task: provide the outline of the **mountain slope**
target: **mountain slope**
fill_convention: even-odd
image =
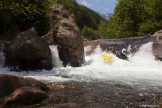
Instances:
[[[98,33],[98,28],[101,22],[105,22],[107,20],[101,16],[96,12],[82,5],[80,5],[74,0],[48,0],[51,1],[55,2],[51,4],[58,3],[63,5],[74,19],[79,27],[82,34],[83,35],[87,38],[91,40],[100,38],[99,34]]]

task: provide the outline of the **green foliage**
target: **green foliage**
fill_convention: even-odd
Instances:
[[[162,0],[119,0],[117,1],[117,5],[114,11],[114,14],[110,17],[108,21],[107,21],[95,12],[89,9],[84,6],[77,4],[76,0],[21,0],[1,0],[0,3],[0,39],[2,39],[5,34],[5,38],[10,40],[11,39],[18,33],[27,29],[34,26],[38,32],[39,35],[45,35],[49,29],[48,9],[52,5],[57,3],[62,4],[65,8],[69,12],[71,17],[73,17],[79,27],[81,32],[85,37],[89,39],[108,38],[120,38],[133,36],[151,34],[160,29],[162,29]]]
[[[108,37],[112,37],[119,38],[124,37],[133,36],[137,35],[138,26],[138,22],[141,22],[141,18],[137,16],[140,16],[138,15],[140,11],[141,11],[143,7],[141,7],[142,1],[143,0],[119,0],[114,12],[114,15],[109,19],[108,24],[107,33]]]
[[[57,3],[57,0],[48,0],[49,4],[49,6],[50,6]]]
[[[146,20],[146,21],[140,24],[139,29],[140,31],[138,33],[139,35],[152,34],[156,32],[156,31],[161,29],[162,27],[162,20],[160,21],[150,20]]]
[[[104,22],[102,21],[99,26],[98,30],[98,34],[102,37],[100,38],[107,38],[108,37],[107,34],[107,29],[108,25],[107,22]]]
[[[19,31],[23,31],[30,28],[34,26],[38,32],[39,35],[43,35],[47,32],[47,28],[49,27],[47,15],[48,7],[48,2],[46,1],[47,2],[40,0],[18,0],[4,0],[0,1],[0,20],[1,18],[0,23],[2,25],[0,28],[0,34],[2,35],[6,35],[7,37],[5,38],[12,37],[9,35],[13,35],[19,32]]]
[[[138,25],[140,25],[139,28],[139,34],[151,34],[157,31],[158,30],[162,29],[162,11],[161,13],[162,7],[162,1],[160,0],[145,0],[144,8],[145,12],[145,16],[147,16],[144,20],[143,18],[143,22]]]
[[[99,34],[100,34],[104,35],[101,37],[106,38],[120,38],[133,36],[142,35],[151,34],[160,29],[162,29],[162,11],[161,13],[162,7],[162,1],[160,0],[118,0],[116,8],[115,8],[113,16],[110,17],[107,23],[102,24],[102,23],[100,24],[99,29]]]
[[[97,30],[95,30],[86,26],[83,27],[85,28],[83,28],[81,33],[83,33],[81,34],[87,38],[87,39],[92,40],[100,38]]]
[[[162,16],[161,9],[162,11],[162,1],[160,0],[145,0],[145,3],[144,8],[146,12],[148,17],[154,20],[161,20]]]
[[[104,21],[105,20],[101,17],[95,12],[85,7],[78,4],[77,4],[75,0],[1,0],[0,3],[0,35],[5,36],[6,39],[11,39],[18,33],[25,30],[30,28],[31,27],[35,27],[39,35],[45,35],[49,29],[49,25],[48,12],[49,7],[54,4],[58,3],[63,5],[74,19],[82,32],[83,27],[85,26],[89,28],[88,30],[95,36],[88,37],[89,39],[93,38],[94,39],[98,38],[96,34],[98,29],[98,25],[100,24],[100,21]],[[82,33],[86,34],[85,32]]]
[[[98,25],[100,24],[100,21],[105,21],[105,19],[103,19],[100,15],[86,7],[81,5],[77,4],[75,0],[57,0],[57,4],[58,3],[62,4],[65,8],[66,9],[67,9],[70,14],[75,20],[81,31],[84,27],[84,26],[88,26],[88,27],[93,29],[96,30],[98,29]]]

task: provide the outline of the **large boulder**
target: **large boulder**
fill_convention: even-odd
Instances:
[[[17,89],[23,87],[33,87],[43,91],[49,91],[49,87],[45,84],[41,82],[29,77],[25,78],[20,77],[12,75],[10,75],[0,74],[0,98],[2,98],[8,96],[12,93]]]
[[[42,38],[38,36],[34,28],[32,28],[28,30],[24,32],[23,32],[12,40],[10,44],[8,46],[5,52],[5,57],[6,57],[5,61],[5,65],[17,71],[30,70],[45,69],[50,70],[52,67],[52,59],[50,49],[48,45]]]
[[[162,30],[160,30],[156,32],[152,35],[156,38],[156,41],[158,41],[162,40]]]
[[[162,60],[162,30],[155,32],[153,36],[155,37],[155,40],[153,44],[153,53],[155,57],[155,59],[160,60]]]
[[[113,39],[103,39],[92,41],[88,41],[84,42],[84,46],[86,47],[90,46],[88,47],[92,47],[88,49],[90,50],[87,50],[86,54],[88,54],[88,55],[92,53],[97,46],[101,46],[99,47],[104,51],[114,51],[118,53],[123,53],[122,50],[124,49],[126,54],[133,53],[137,52],[140,46],[147,43],[148,42],[152,42],[154,41],[154,37],[152,36],[142,36],[140,37],[133,37],[129,38]]]
[[[82,37],[80,33],[79,29],[74,21],[70,16],[67,11],[62,7],[64,6],[59,5],[55,5],[50,8],[50,12],[49,16],[50,20],[50,24],[51,28],[46,36],[42,37],[51,45],[52,44],[54,44],[58,46],[58,50],[60,59],[61,60],[63,61],[63,65],[65,66],[69,64],[74,67],[80,66],[82,63],[84,59],[84,50]]]
[[[153,53],[155,57],[155,59],[160,60],[162,61],[162,39],[161,41],[155,42],[153,44]]]
[[[31,87],[21,87],[23,88],[19,88],[14,91],[6,100],[4,104],[4,105],[8,105],[14,107],[18,106],[19,105],[24,105],[22,106],[27,105],[31,105],[39,103],[48,98],[48,96],[45,92],[35,88]]]

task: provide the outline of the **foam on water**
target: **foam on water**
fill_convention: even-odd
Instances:
[[[0,74],[4,73],[11,74],[15,74],[21,76],[27,77],[28,76],[41,80],[48,81],[48,82],[65,81],[73,80],[78,81],[112,81],[128,83],[132,84],[139,83],[143,83],[156,84],[162,86],[161,84],[162,80],[162,62],[158,61],[155,61],[152,52],[152,42],[149,42],[141,47],[137,53],[129,55],[129,61],[119,59],[114,55],[110,53],[104,52],[106,53],[113,57],[113,62],[109,64],[110,63],[104,63],[102,58],[101,55],[102,51],[101,51],[100,47],[97,47],[93,54],[90,55],[85,57],[86,61],[85,65],[81,67],[75,68],[69,67],[63,68],[65,67],[60,67],[54,68],[50,71],[42,70],[43,71],[27,72],[20,72],[22,73],[11,72],[7,69],[5,68],[1,68],[0,70]],[[52,53],[56,53],[57,52],[55,47],[50,47]],[[56,56],[52,58],[55,59],[58,57],[57,54],[52,54],[53,56],[56,55]],[[55,62],[55,66],[58,62],[59,65],[56,66],[60,66],[60,62],[58,60],[56,64]],[[89,46],[84,50],[88,50]]]
[[[63,67],[62,62],[60,60],[58,53],[57,46],[55,45],[51,45],[50,48],[52,56],[52,60],[53,66],[58,67]]]

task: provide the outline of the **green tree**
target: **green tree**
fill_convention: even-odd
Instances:
[[[98,29],[98,33],[101,37],[102,38],[108,38],[107,34],[107,30],[108,26],[107,22],[102,21],[99,26]]]
[[[86,37],[87,39],[91,40],[98,39],[99,38],[99,34],[98,34],[97,30],[95,30],[89,27],[85,26],[84,25],[84,29],[83,27],[81,34],[82,32],[82,35]]]
[[[49,28],[49,24],[48,11],[49,7],[54,4],[59,3],[57,4],[62,4],[65,8],[70,14],[70,16],[72,16],[79,27],[81,32],[85,25],[86,26],[90,29],[87,30],[91,31],[94,36],[92,36],[92,38],[96,37],[96,33],[98,29],[98,27],[101,21],[105,21],[105,19],[103,18],[95,12],[89,9],[84,6],[77,4],[76,0],[30,0],[1,0],[0,3],[0,36],[7,36],[7,39],[12,39],[16,34],[25,30],[31,27],[35,27],[39,35],[44,35],[48,32]]]
[[[160,29],[162,29],[162,11],[161,13],[162,7],[162,1],[160,0],[118,0],[117,5],[114,11],[114,13],[109,19],[107,23],[104,24],[100,24],[99,28],[99,32],[101,35],[102,33],[104,38],[118,38],[134,36],[141,35],[151,34]],[[105,24],[106,24],[108,25],[106,26]],[[107,27],[106,29],[104,28]]]
[[[144,4],[145,18],[144,18],[142,23],[140,24],[138,25],[140,25],[139,28],[139,34],[143,35],[146,34],[151,34],[158,30],[162,29],[162,11],[161,13],[162,7],[162,1],[160,0],[144,0]]]
[[[14,34],[20,32],[18,31],[23,31],[29,28],[34,26],[37,30],[39,35],[44,35],[46,31],[47,33],[48,25],[49,25],[47,19],[48,21],[47,12],[49,3],[41,0],[5,0],[1,0],[0,3],[0,13],[3,13],[0,15],[0,19],[2,19],[0,22],[3,26],[0,27],[0,33],[1,35],[5,35],[11,37],[10,35],[12,35],[13,37]]]
[[[142,22],[142,20],[140,16],[139,18],[139,14],[142,14],[143,4],[142,6],[143,0],[118,0],[118,2],[113,15],[109,20],[108,23],[107,33],[108,37],[112,37],[119,38],[124,37],[133,36],[137,35],[138,28],[139,26],[138,24]]]

